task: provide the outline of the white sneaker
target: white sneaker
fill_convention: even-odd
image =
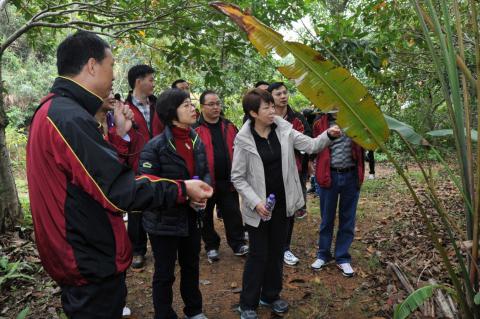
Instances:
[[[128,316],[132,315],[131,314],[131,312],[130,308],[129,308],[125,306],[123,309],[122,315],[123,317]]]
[[[288,265],[292,266],[296,265],[299,261],[299,259],[289,250],[288,250],[284,252],[284,263]]]
[[[317,259],[314,261],[315,262],[311,264],[311,268],[315,270],[319,270],[327,263],[322,259]]]
[[[368,179],[370,180],[374,180],[375,179],[375,175],[373,174],[369,174]]]
[[[352,268],[350,263],[344,263],[340,264],[337,264],[337,267],[341,270],[342,274],[346,277],[353,277],[355,272],[354,272],[353,268]]]

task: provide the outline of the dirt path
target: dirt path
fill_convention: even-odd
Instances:
[[[300,260],[299,266],[293,267],[284,267],[284,288],[281,296],[290,302],[291,309],[285,318],[353,318],[358,319],[375,317],[370,311],[371,302],[379,296],[365,293],[363,288],[373,270],[365,246],[361,241],[362,236],[375,224],[381,220],[382,211],[372,211],[371,204],[379,198],[377,193],[362,194],[359,205],[356,232],[356,238],[351,251],[353,258],[353,266],[358,274],[353,278],[344,278],[333,263],[318,272],[310,270],[310,265],[315,258],[318,236],[318,227],[320,222],[318,198],[308,195],[308,215],[302,220],[296,220],[293,237],[292,250]],[[231,250],[227,247],[222,222],[217,219],[216,228],[222,238],[220,251],[221,261],[209,265],[203,250],[201,254],[200,269],[201,290],[203,295],[204,311],[210,319],[227,319],[240,317],[235,309],[238,305],[243,269],[245,258],[234,256]],[[153,318],[151,279],[153,274],[153,258],[149,249],[146,268],[142,273],[129,272],[127,276],[129,291],[127,303],[132,310],[132,318]],[[181,317],[183,304],[178,290],[179,274],[178,274],[174,290],[174,303],[177,314]],[[376,180],[365,183],[374,183],[394,173],[391,169],[379,166]],[[269,318],[273,316],[269,310],[259,307],[259,318]]]

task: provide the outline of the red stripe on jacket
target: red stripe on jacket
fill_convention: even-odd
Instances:
[[[331,186],[331,174],[330,165],[331,157],[330,148],[328,147],[318,153],[316,158],[315,175],[318,183],[321,187],[328,188]],[[359,145],[352,141],[352,158],[356,165],[357,173],[359,182],[358,187],[360,187],[364,180],[364,151]],[[324,115],[315,121],[313,127],[313,137],[316,137],[322,133],[329,128],[329,124],[328,115]]]

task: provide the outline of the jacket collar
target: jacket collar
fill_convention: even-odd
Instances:
[[[244,149],[254,153],[259,154],[258,153],[253,135],[251,131],[251,122],[249,118],[244,124],[238,133],[235,140],[235,144]],[[279,138],[280,143],[284,146],[285,140],[285,136],[289,134],[292,129],[292,124],[278,116],[274,116],[274,122],[276,126],[275,131]]]
[[[93,116],[95,115],[102,105],[103,101],[100,97],[73,80],[66,77],[57,77],[55,80],[51,90],[51,92],[57,95],[71,98],[81,105],[85,110]]]

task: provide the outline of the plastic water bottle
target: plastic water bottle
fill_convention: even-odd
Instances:
[[[205,208],[201,206],[198,206],[198,205],[193,209],[201,215],[203,215]],[[193,176],[192,179],[196,180],[200,180],[199,176]]]
[[[265,206],[266,208],[270,213],[268,217],[262,219],[265,221],[269,221],[271,219],[271,215],[275,205],[276,200],[274,194],[270,194],[267,198]]]

